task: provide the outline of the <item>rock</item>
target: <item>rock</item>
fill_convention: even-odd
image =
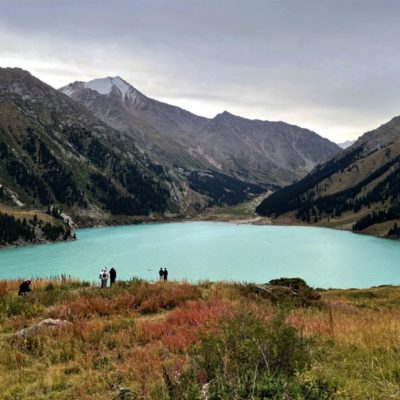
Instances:
[[[202,386],[200,394],[200,399],[203,400],[208,400],[208,393],[209,387],[211,383],[212,382],[207,382]]]
[[[56,319],[48,318],[38,323],[31,326],[32,327],[25,328],[17,332],[16,335],[19,338],[24,338],[31,334],[35,334],[46,328],[64,328],[72,325],[71,321]]]
[[[131,389],[125,388],[120,388],[117,396],[112,399],[115,400],[133,400],[136,398],[134,393]]]

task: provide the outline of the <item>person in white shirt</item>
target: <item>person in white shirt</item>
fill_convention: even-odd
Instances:
[[[99,277],[101,281],[101,288],[107,288],[108,275],[107,268],[103,269],[102,269],[100,274]]]

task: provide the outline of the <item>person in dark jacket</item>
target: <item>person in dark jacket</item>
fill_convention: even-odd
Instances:
[[[18,295],[20,296],[25,295],[29,292],[31,292],[30,286],[31,282],[30,280],[26,280],[28,281],[24,281],[19,287],[19,290]]]
[[[168,272],[166,268],[165,267],[163,273],[164,281],[167,281],[168,279]]]
[[[159,274],[159,280],[162,281],[164,280],[164,272],[162,268],[163,267],[160,267]]]
[[[111,286],[115,283],[116,279],[116,275],[117,275],[116,271],[114,267],[112,267],[109,272],[110,280],[110,286]]]

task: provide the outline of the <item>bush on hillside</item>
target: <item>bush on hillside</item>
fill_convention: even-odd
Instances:
[[[269,283],[271,285],[288,287],[294,290],[295,291],[299,291],[306,288],[310,288],[304,280],[296,277],[297,278],[282,278],[270,280]]]
[[[308,286],[306,282],[300,278],[280,278],[269,281],[271,282],[262,285],[252,284],[243,284],[237,285],[240,295],[250,298],[258,299],[262,298],[270,301],[274,304],[278,304],[288,308],[295,307],[306,307],[318,304],[318,301],[321,297],[318,291]]]
[[[285,323],[284,315],[278,315],[274,320],[267,324],[252,314],[241,311],[232,320],[222,323],[221,330],[218,335],[214,333],[205,335],[191,353],[191,366],[181,374],[176,382],[164,372],[164,376],[171,398],[196,399],[205,398],[204,391],[209,400],[254,399],[277,399],[288,398],[315,400],[330,399],[335,389],[320,382],[306,382],[301,380],[300,374],[309,368],[311,361],[311,355],[309,347],[309,341],[298,334],[296,330]]]

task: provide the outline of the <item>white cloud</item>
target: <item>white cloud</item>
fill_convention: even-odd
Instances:
[[[181,106],[201,115],[212,116],[224,110],[251,118],[282,120],[312,129],[336,142],[351,139],[399,114],[400,108],[400,61],[398,49],[400,3],[388,0],[271,1],[201,1],[136,1],[42,0],[38,1],[2,0],[0,7],[0,66],[20,66],[55,87],[60,87],[72,81],[119,75],[149,96]]]

